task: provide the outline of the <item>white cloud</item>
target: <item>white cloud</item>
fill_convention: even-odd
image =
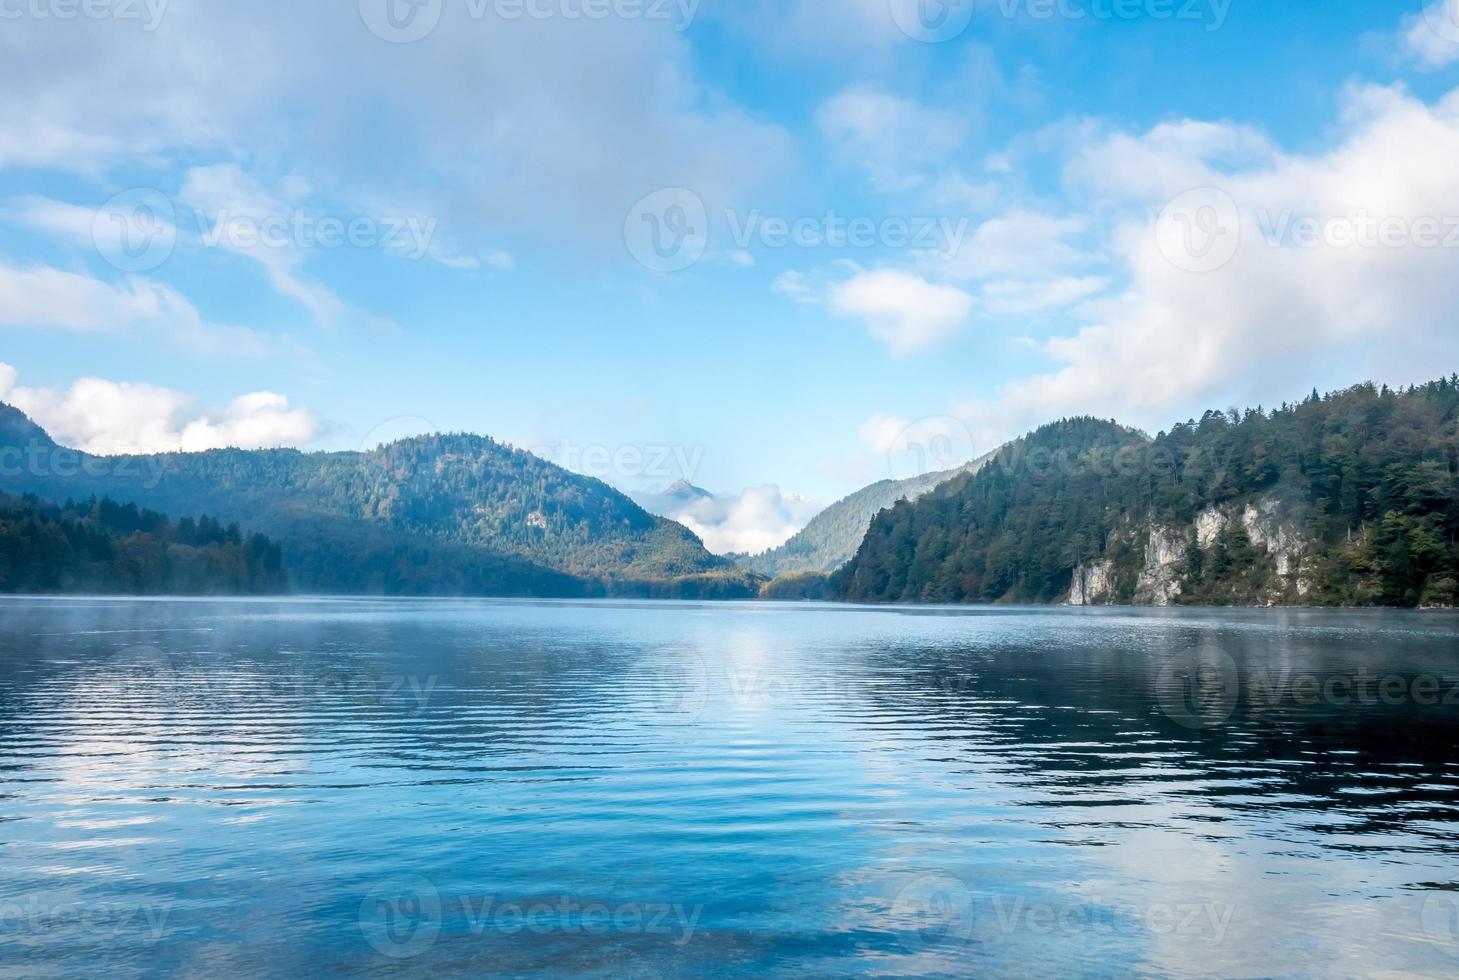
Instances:
[[[98,211],[37,196],[26,196],[13,199],[8,202],[4,215],[6,219],[68,241],[72,244],[90,247],[94,245],[96,230],[108,227],[111,223],[104,220],[98,221]]]
[[[112,285],[93,278],[40,265],[22,269],[0,264],[0,326],[47,328],[89,332],[154,332],[201,350],[255,356],[268,348],[259,336],[248,329],[207,323],[187,299],[171,288],[140,277],[128,277],[122,284]]]
[[[1403,22],[1403,40],[1408,52],[1417,58],[1422,66],[1432,69],[1441,68],[1459,60],[1459,0],[1435,0],[1422,9],[1420,13],[1406,17]]]
[[[928,108],[912,100],[865,88],[854,88],[842,92],[825,103],[817,112],[818,123],[838,154],[866,167],[874,187],[882,191],[901,191],[917,185],[925,176],[919,171],[945,160],[965,139],[965,116],[956,112]]]
[[[56,328],[85,331],[105,331],[166,316],[167,312],[194,313],[182,298],[167,288],[134,278],[125,287],[114,287],[92,278],[43,266],[21,269],[0,265],[0,325]]]
[[[1143,134],[1114,133],[1102,137],[1086,131],[1063,134],[1085,142],[1076,144],[1064,170],[1064,180],[1071,193],[1088,197],[1097,208],[1162,201],[1190,188],[1224,183],[1227,175],[1273,164],[1280,153],[1265,135],[1253,128],[1226,123],[1184,120],[1157,125]]]
[[[126,263],[131,259],[155,260],[144,263],[147,269],[155,268],[169,257],[179,234],[176,224],[176,209],[171,200],[154,189],[134,189],[129,193],[115,196],[93,208],[36,196],[22,196],[8,201],[0,217],[38,231],[104,259],[116,260],[119,268],[130,268]]]
[[[826,299],[826,306],[836,314],[863,318],[873,336],[885,342],[894,354],[904,354],[929,347],[949,336],[965,323],[973,307],[973,297],[956,287],[934,284],[919,276],[896,270],[884,269],[856,273],[849,279],[831,286]]]
[[[887,479],[903,480],[934,472],[943,472],[961,467],[992,447],[979,440],[964,420],[949,414],[927,416],[912,420],[885,412],[875,412],[859,428],[857,434],[861,445],[859,450],[819,460],[817,465],[826,475],[852,486],[862,486]]]
[[[659,187],[690,186],[713,208],[784,172],[795,151],[784,129],[753,118],[726,97],[699,85],[688,40],[671,22],[654,20],[472,17],[468,5],[446,4],[438,30],[413,44],[389,45],[368,31],[355,4],[332,6],[268,0],[223,8],[190,0],[172,0],[155,32],[113,21],[22,18],[8,22],[0,40],[0,84],[8,107],[0,127],[0,167],[38,166],[105,174],[114,170],[230,164],[267,179],[273,163],[283,160],[340,201],[439,218],[461,255],[486,255],[485,241],[511,235],[621,260],[623,219],[635,201]],[[309,303],[329,305],[326,297],[275,263],[270,272]]]
[[[1007,384],[993,400],[961,407],[978,429],[1004,436],[1063,414],[1092,413],[1155,428],[1218,397],[1278,402],[1329,376],[1334,384],[1369,376],[1397,384],[1448,372],[1459,350],[1451,312],[1459,306],[1459,171],[1433,162],[1459,158],[1459,89],[1428,105],[1398,87],[1370,86],[1348,92],[1343,136],[1326,153],[1290,156],[1264,147],[1265,141],[1240,128],[1191,124],[1157,128],[1143,136],[1119,134],[1089,148],[1072,172],[1084,177],[1100,169],[1096,192],[1103,201],[1128,201],[1108,240],[1128,283],[1108,298],[1085,303],[1085,325],[1044,345],[1054,369]],[[1211,271],[1188,271],[1155,234],[1151,219],[1166,202],[1159,197],[1211,184],[1233,201],[1232,231],[1239,220],[1240,238],[1228,263]],[[1413,231],[1425,227],[1451,240],[1447,245],[1401,237],[1389,244],[1350,244],[1320,239],[1305,244],[1277,233],[1302,219],[1349,229],[1364,217]],[[1134,170],[1089,163],[1117,159],[1142,162]],[[1231,165],[1233,147],[1245,153],[1245,166]],[[1227,158],[1220,170],[1211,163],[1213,155]],[[1198,229],[1201,214],[1186,223]]]
[[[291,240],[290,235],[267,234],[271,225],[303,213],[298,205],[273,194],[235,164],[191,168],[186,172],[179,198],[212,225],[202,231],[203,240],[259,263],[277,293],[302,304],[321,322],[334,322],[346,309],[345,303],[329,288],[301,274],[299,268],[304,261],[303,242]]]
[[[811,304],[819,301],[817,294],[804,273],[792,270],[783,273],[772,282],[772,290],[798,303]]]
[[[872,452],[882,454],[891,452],[898,447],[899,441],[912,424],[909,420],[878,411],[859,428],[858,435],[863,445]]]
[[[1106,288],[1109,280],[1095,276],[1083,277],[1064,277],[1048,280],[999,280],[986,283],[979,293],[980,309],[995,316],[1026,316],[1064,308],[1095,296]]]
[[[949,172],[938,177],[927,189],[927,199],[933,206],[974,211],[984,211],[992,207],[998,202],[1001,192],[999,186],[992,180],[974,182],[964,174],[957,172]]]
[[[1014,210],[987,221],[961,243],[956,252],[944,259],[936,257],[933,263],[937,271],[951,278],[963,280],[1002,276],[1048,275],[1089,262],[1089,258],[1067,240],[1086,231],[1086,221],[1077,217],[1064,217],[1019,210]]]
[[[0,396],[25,412],[61,444],[96,454],[144,453],[181,450],[194,451],[226,447],[257,448],[306,444],[317,437],[322,424],[308,409],[290,407],[287,397],[269,392],[255,392],[236,398],[219,410],[201,409],[190,396],[178,391],[145,384],[118,382],[97,378],[82,378],[65,389],[15,387],[16,369],[0,363]]]
[[[693,501],[664,515],[682,524],[700,537],[711,552],[718,554],[739,553],[758,554],[783,544],[823,509],[821,505],[802,496],[782,493],[777,486],[767,485],[747,489],[735,496],[717,496]]]

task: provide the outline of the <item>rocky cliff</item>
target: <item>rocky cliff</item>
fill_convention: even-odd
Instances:
[[[1132,593],[1119,589],[1117,561],[1107,557],[1081,563],[1075,568],[1066,604],[1073,606],[1127,603],[1165,607],[1185,600],[1267,605],[1300,603],[1312,587],[1303,563],[1312,546],[1303,533],[1301,512],[1283,505],[1277,498],[1268,496],[1237,506],[1211,507],[1201,511],[1190,525],[1151,524],[1121,529],[1111,536],[1108,552],[1138,555],[1138,567]],[[1225,574],[1238,552],[1244,563],[1236,575]]]

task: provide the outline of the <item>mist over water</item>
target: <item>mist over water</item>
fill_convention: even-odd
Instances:
[[[810,605],[348,600],[236,601],[6,599],[0,605],[0,971],[12,976],[231,972],[584,975],[1186,975],[1454,974],[1459,961],[1459,617],[1443,613],[869,608]]]

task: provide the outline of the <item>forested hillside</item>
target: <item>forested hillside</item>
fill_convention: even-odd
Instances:
[[[856,601],[1026,602],[1383,605],[1452,605],[1459,590],[1459,500],[1455,476],[1459,461],[1459,376],[1401,391],[1367,385],[1271,411],[1213,412],[1152,439],[1109,422],[1078,418],[1049,425],[1001,451],[991,466],[878,516],[854,560],[832,583],[837,596]]]
[[[293,587],[309,592],[390,594],[754,596],[760,583],[754,576],[711,554],[682,526],[649,514],[614,489],[479,435],[439,435],[408,439],[369,452],[306,453],[295,450],[227,450],[142,457],[94,457],[55,447],[13,409],[0,409],[0,437],[27,456],[23,465],[0,468],[0,489],[58,499],[103,495],[174,513],[208,512],[265,532],[280,541]]]
[[[33,498],[0,497],[0,593],[59,593],[207,595],[272,594],[288,590],[279,546],[260,534],[245,535],[235,524],[225,527],[208,516],[170,521],[162,514],[106,499],[56,505]]]

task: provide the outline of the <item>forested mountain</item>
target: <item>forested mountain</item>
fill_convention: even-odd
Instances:
[[[171,522],[162,514],[103,498],[57,506],[31,496],[17,498],[0,495],[0,593],[60,593],[206,595],[274,594],[288,590],[279,546],[260,534],[244,535],[236,525],[224,527],[208,516]]]
[[[904,499],[913,500],[962,473],[976,470],[991,458],[991,454],[960,468],[897,481],[887,480],[870,485],[829,506],[780,547],[756,556],[734,556],[742,566],[764,575],[775,576],[804,572],[831,572],[843,565],[855,554],[873,518],[881,511]]]
[[[0,412],[0,435],[27,458],[22,465],[0,465],[0,489],[58,499],[105,496],[175,513],[208,512],[266,533],[280,541],[292,587],[309,592],[388,594],[752,596],[759,588],[754,577],[712,554],[683,526],[651,515],[604,483],[571,473],[530,454],[473,434],[436,435],[404,440],[370,452],[306,453],[295,450],[226,450],[141,457],[95,457],[55,446],[12,408]]]
[[[23,413],[4,403],[0,403],[0,467],[7,475],[25,465],[27,450],[34,448],[38,450],[53,448],[55,444],[45,432]]]
[[[1271,411],[1213,412],[1152,439],[1109,422],[1078,418],[1049,425],[1007,447],[977,475],[960,477],[913,503],[900,504],[876,518],[855,558],[831,583],[835,595],[857,601],[1015,602],[1384,605],[1453,605],[1459,588],[1459,376],[1401,391],[1367,385]]]

